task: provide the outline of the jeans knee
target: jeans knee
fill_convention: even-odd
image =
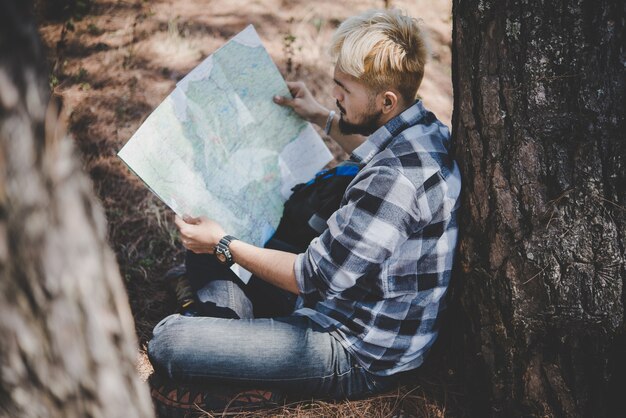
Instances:
[[[148,342],[147,353],[149,359],[156,372],[172,377],[172,366],[175,362],[177,349],[175,344],[176,338],[176,333],[172,325],[178,315],[167,317],[154,327],[153,338]]]

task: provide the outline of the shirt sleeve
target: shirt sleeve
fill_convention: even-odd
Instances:
[[[328,229],[312,241],[307,251],[297,256],[294,269],[297,282],[305,304],[332,297],[353,286],[360,277],[369,274],[377,274],[395,249],[404,242],[420,220],[418,200],[418,192],[413,184],[401,173],[393,168],[385,166],[375,166],[360,173],[356,180],[346,192],[345,203],[328,219]]]

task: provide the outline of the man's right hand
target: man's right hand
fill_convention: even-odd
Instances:
[[[316,100],[303,82],[298,81],[296,82],[287,82],[287,85],[293,97],[274,96],[274,102],[282,106],[289,106],[301,117],[310,122],[314,123],[323,128],[325,127],[326,121],[330,111],[323,106],[318,102]]]

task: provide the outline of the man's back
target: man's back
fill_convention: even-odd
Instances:
[[[386,375],[420,366],[425,353],[436,337],[436,320],[449,280],[457,234],[455,210],[460,188],[460,177],[457,166],[449,156],[446,147],[449,137],[449,130],[418,102],[372,134],[370,138],[353,153],[353,158],[361,161],[363,167],[346,192],[340,209],[329,219],[328,228],[296,261],[296,276],[302,289],[302,308],[297,313],[310,317],[325,328],[337,333],[346,348],[371,372]]]

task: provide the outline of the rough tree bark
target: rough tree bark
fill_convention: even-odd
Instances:
[[[114,257],[105,239],[106,231],[103,211],[93,196],[89,179],[82,173],[71,143],[58,126],[56,111],[47,109],[48,96],[46,71],[42,68],[44,57],[33,20],[29,15],[30,2],[1,0],[0,8],[0,415],[11,417],[126,417],[154,416],[146,385],[141,383],[135,370],[137,346],[128,302]]]
[[[483,0],[476,2],[453,0],[453,78],[455,95],[453,125],[457,158],[464,174],[463,215],[460,224],[459,286],[454,293],[461,306],[460,317],[465,323],[459,343],[464,345],[463,365],[477,412],[490,415],[607,416],[624,374],[624,296],[626,228],[626,150],[625,137],[626,92],[624,46],[624,1],[558,0]]]

